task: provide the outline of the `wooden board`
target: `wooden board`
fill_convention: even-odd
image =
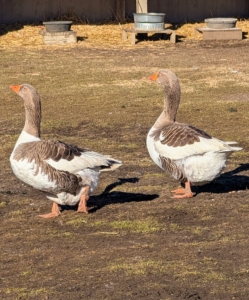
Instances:
[[[239,28],[218,29],[214,29],[206,27],[196,27],[195,29],[197,33],[202,33],[203,37],[203,40],[233,40],[233,39],[237,40],[241,40],[242,38],[242,30]]]
[[[174,30],[168,29],[154,31],[142,30],[131,28],[133,29],[127,29],[123,28],[122,31],[122,40],[125,41],[126,41],[128,37],[127,33],[130,33],[130,41],[132,45],[135,45],[136,42],[135,37],[137,36],[135,35],[140,33],[145,34],[153,32],[154,33],[165,34],[169,34],[170,36],[170,42],[175,43],[176,43],[176,35]]]

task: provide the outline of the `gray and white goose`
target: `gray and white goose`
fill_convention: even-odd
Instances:
[[[181,93],[179,80],[175,74],[169,70],[161,70],[148,78],[162,85],[165,92],[164,109],[148,133],[147,138],[147,148],[151,158],[158,166],[170,174],[174,178],[184,183],[185,187],[170,191],[174,193],[174,198],[188,198],[194,195],[191,190],[191,185],[201,185],[210,182],[219,176],[226,165],[227,158],[235,151],[243,149],[238,147],[232,147],[231,144],[238,144],[235,142],[225,142],[213,137],[207,133],[193,126],[176,122],[176,116],[180,100]]]
[[[53,202],[51,213],[38,216],[45,218],[57,217],[60,213],[59,205],[69,205],[73,206],[78,204],[78,212],[87,212],[86,203],[90,194],[97,186],[100,172],[103,171],[115,170],[122,165],[121,161],[112,158],[87,149],[72,145],[56,140],[41,140],[40,136],[41,106],[40,97],[35,88],[27,83],[22,85],[10,86],[10,88],[23,98],[25,111],[25,124],[12,152],[10,157],[10,161],[12,169],[17,178],[31,186],[46,193],[47,198]]]

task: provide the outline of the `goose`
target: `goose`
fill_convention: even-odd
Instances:
[[[13,172],[17,178],[36,189],[43,191],[48,199],[52,201],[52,211],[47,214],[39,215],[39,217],[48,218],[56,217],[60,215],[60,209],[59,205],[67,205],[74,206],[78,204],[77,212],[83,212],[88,213],[86,204],[90,193],[92,193],[97,186],[100,172],[105,171],[114,170],[121,166],[122,162],[106,155],[103,155],[85,148],[81,148],[75,145],[68,144],[58,140],[41,140],[40,134],[41,112],[41,104],[40,97],[36,89],[32,86],[28,84],[23,84],[19,85],[11,85],[10,88],[20,96],[24,100],[25,116],[25,122],[24,127],[15,145],[10,157],[10,162]]]
[[[154,163],[169,174],[175,179],[182,183],[183,188],[172,190],[173,198],[192,198],[194,194],[191,189],[191,185],[202,185],[212,181],[219,176],[225,167],[228,157],[235,151],[243,149],[239,147],[231,147],[237,142],[225,142],[210,135],[204,131],[193,126],[182,123],[178,123],[176,120],[177,111],[179,106],[181,91],[178,77],[172,71],[167,70],[160,70],[148,78],[156,82],[162,86],[165,92],[164,103],[164,107],[162,112],[154,124],[148,132],[146,142],[149,154]]]

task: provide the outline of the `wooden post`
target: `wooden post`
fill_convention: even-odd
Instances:
[[[148,11],[148,9],[147,0],[136,0],[136,13],[147,13]]]
[[[122,22],[126,21],[125,20],[125,0],[116,0],[116,10],[115,14],[116,13],[115,17],[117,21]]]

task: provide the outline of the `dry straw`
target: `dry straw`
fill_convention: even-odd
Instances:
[[[70,12],[69,15],[64,15],[55,19],[60,20],[72,20],[73,22],[71,29],[76,31],[78,40],[77,44],[68,45],[65,47],[85,47],[110,48],[129,48],[134,47],[128,42],[130,41],[123,42],[121,38],[121,28],[134,28],[134,22],[127,22],[123,24],[116,22],[107,22],[103,24],[89,24],[88,20],[83,20],[76,16],[74,13]],[[45,26],[36,24],[24,25],[16,24],[14,25],[0,25],[0,48],[20,47],[43,48],[49,47],[43,44],[43,38],[40,32]],[[172,26],[176,31],[177,36],[183,41],[186,40],[201,40],[202,38],[201,34],[195,34],[195,27],[201,27],[205,26],[205,23],[193,23],[195,24],[186,23],[184,24],[179,24]],[[145,41],[144,40],[137,44],[136,47],[154,47],[163,46],[170,41],[168,40],[153,39],[149,33],[149,39]],[[236,26],[242,29],[246,38],[249,31],[249,20],[241,20],[237,22]],[[60,46],[51,46],[54,47],[62,47]]]

